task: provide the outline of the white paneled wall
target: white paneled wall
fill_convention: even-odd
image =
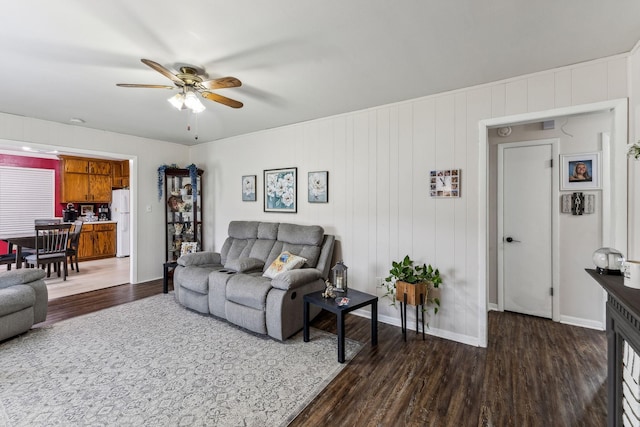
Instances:
[[[207,194],[206,241],[210,249],[219,249],[225,239],[229,220],[242,219],[318,224],[338,237],[340,258],[349,266],[350,287],[372,293],[383,294],[376,286],[377,278],[387,276],[391,262],[408,254],[417,261],[431,263],[440,268],[445,282],[441,292],[442,310],[430,320],[431,333],[471,344],[479,344],[479,317],[484,315],[485,307],[479,307],[481,289],[478,274],[479,253],[478,233],[486,224],[479,224],[478,175],[479,171],[478,122],[484,119],[627,97],[627,59],[623,55],[588,63],[495,83],[413,100],[195,146],[191,148],[191,158],[208,171]],[[262,171],[267,168],[298,166],[298,214],[263,213]],[[458,199],[435,199],[428,196],[428,174],[431,169],[462,168],[462,197]],[[330,188],[328,204],[309,204],[306,200],[307,172],[328,169]],[[242,202],[240,191],[241,175],[258,174],[258,202]],[[398,310],[388,306],[389,300],[381,300],[379,314],[383,321],[399,324]]]

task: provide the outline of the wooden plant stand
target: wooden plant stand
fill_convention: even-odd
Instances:
[[[401,281],[397,281],[396,284],[396,299],[400,301],[400,307],[402,330],[404,341],[406,341],[407,323],[407,305],[412,305],[416,307],[416,334],[418,334],[419,313],[422,312],[421,320],[422,324],[422,337],[425,341],[424,303],[425,305],[427,294],[427,284],[423,283],[413,284]]]

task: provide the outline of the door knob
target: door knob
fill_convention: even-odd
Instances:
[[[511,237],[506,237],[505,241],[506,239],[506,242],[512,243],[510,242],[521,242],[518,240],[516,240]]]

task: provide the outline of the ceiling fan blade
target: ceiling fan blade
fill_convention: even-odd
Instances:
[[[185,83],[174,74],[166,68],[159,64],[151,60],[147,59],[141,59],[141,62],[153,69],[162,74],[171,80],[175,83],[181,86]]]
[[[115,84],[120,87],[139,88],[153,88],[170,89],[174,89],[174,86],[161,85],[143,84],[131,84],[117,83],[119,84]]]
[[[228,106],[234,108],[242,108],[243,104],[244,103],[210,92],[205,91],[200,93],[202,96],[208,99]]]
[[[202,86],[207,89],[215,89],[226,88],[239,87],[242,85],[241,81],[234,77],[224,77],[222,78],[214,79],[201,82]]]

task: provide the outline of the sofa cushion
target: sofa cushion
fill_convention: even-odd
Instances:
[[[208,282],[209,282],[208,277],[211,272],[211,269],[194,266],[188,266],[188,267],[174,270],[174,280],[179,282],[182,287],[201,294],[208,294],[209,289]]]
[[[228,232],[228,236],[237,239],[254,239],[258,237],[258,229],[260,223],[255,221],[231,221],[229,225]]]
[[[34,306],[36,297],[34,289],[27,285],[17,285],[6,288],[0,290],[0,318],[10,314],[18,312],[26,308]],[[33,321],[33,312],[30,317]]]
[[[319,246],[323,243],[324,230],[321,226],[317,226],[299,225],[295,224],[281,223],[278,230],[278,236],[277,240],[293,244]]]
[[[264,310],[266,306],[266,298],[269,291],[272,288],[270,279],[260,276],[256,276],[241,274],[237,275],[232,275],[227,282],[226,293],[227,300],[243,306],[245,306],[260,310]]]
[[[257,238],[264,240],[276,240],[278,235],[279,225],[281,224],[277,223],[261,222],[258,227]]]
[[[230,259],[225,263],[224,268],[238,272],[246,272],[258,270],[262,270],[264,266],[264,261],[260,259],[248,257],[246,258]]]
[[[293,254],[287,251],[284,251],[273,261],[267,270],[263,274],[264,277],[273,278],[279,274],[288,271],[299,268],[307,261],[307,259]]]

